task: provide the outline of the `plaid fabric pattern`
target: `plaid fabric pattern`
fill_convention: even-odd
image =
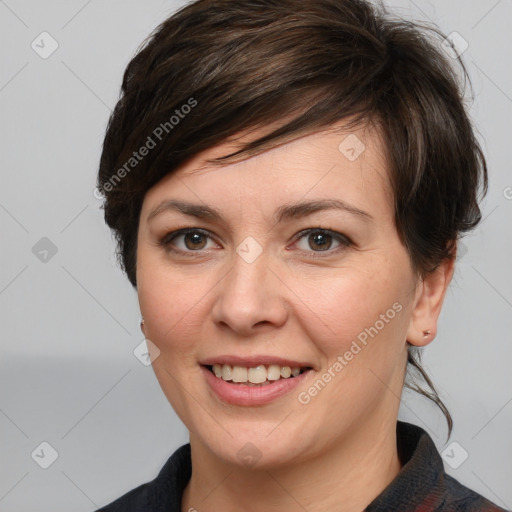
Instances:
[[[401,471],[386,489],[366,508],[364,512],[507,512],[461,484],[445,472],[442,460],[430,436],[420,427],[403,422],[397,422],[397,440],[400,460],[403,466]]]

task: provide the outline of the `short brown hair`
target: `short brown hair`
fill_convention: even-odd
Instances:
[[[106,131],[97,184],[104,197],[105,220],[117,237],[119,259],[131,283],[136,286],[137,231],[141,207],[147,190],[194,155],[223,142],[237,133],[287,120],[270,133],[241,147],[239,151],[216,160],[220,163],[246,157],[296,137],[350,118],[349,127],[372,121],[380,126],[389,162],[397,230],[409,254],[414,269],[422,276],[436,268],[446,258],[454,258],[457,239],[480,222],[479,191],[487,191],[487,165],[465,109],[463,78],[470,80],[461,59],[452,60],[441,46],[444,36],[437,28],[393,17],[383,8],[361,0],[199,0],[182,8],[158,27],[127,66],[122,83],[122,92]],[[133,154],[151,139],[154,144],[143,158],[133,160]],[[157,141],[154,134],[159,126],[162,138]]]

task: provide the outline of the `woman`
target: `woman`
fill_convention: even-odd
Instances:
[[[190,443],[173,454],[156,479],[101,509],[105,511],[197,510],[422,511],[496,511],[501,509],[446,475],[432,440],[421,428],[396,421],[407,365],[421,369],[415,352],[436,337],[438,316],[453,273],[458,237],[479,223],[478,194],[487,187],[487,166],[462,103],[460,86],[437,32],[399,21],[361,0],[200,0],[185,7],[161,25],[126,68],[122,95],[108,126],[97,185],[105,197],[105,220],[115,233],[124,270],[138,294],[150,356],[162,390],[190,433]],[[450,415],[432,388],[431,395],[451,423]]]

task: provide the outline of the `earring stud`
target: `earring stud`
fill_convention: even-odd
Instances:
[[[430,330],[426,330],[424,331],[423,332],[424,338],[428,337],[431,333],[431,331]]]
[[[144,329],[144,319],[145,318],[141,317],[140,324],[140,328],[143,334],[144,334],[143,327]]]

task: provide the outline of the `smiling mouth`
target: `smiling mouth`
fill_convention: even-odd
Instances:
[[[237,384],[241,384],[251,386],[263,386],[268,385],[280,380],[291,379],[313,368],[307,367],[294,367],[275,365],[260,365],[253,367],[248,367],[224,364],[206,365],[206,368],[212,372],[218,379]]]

